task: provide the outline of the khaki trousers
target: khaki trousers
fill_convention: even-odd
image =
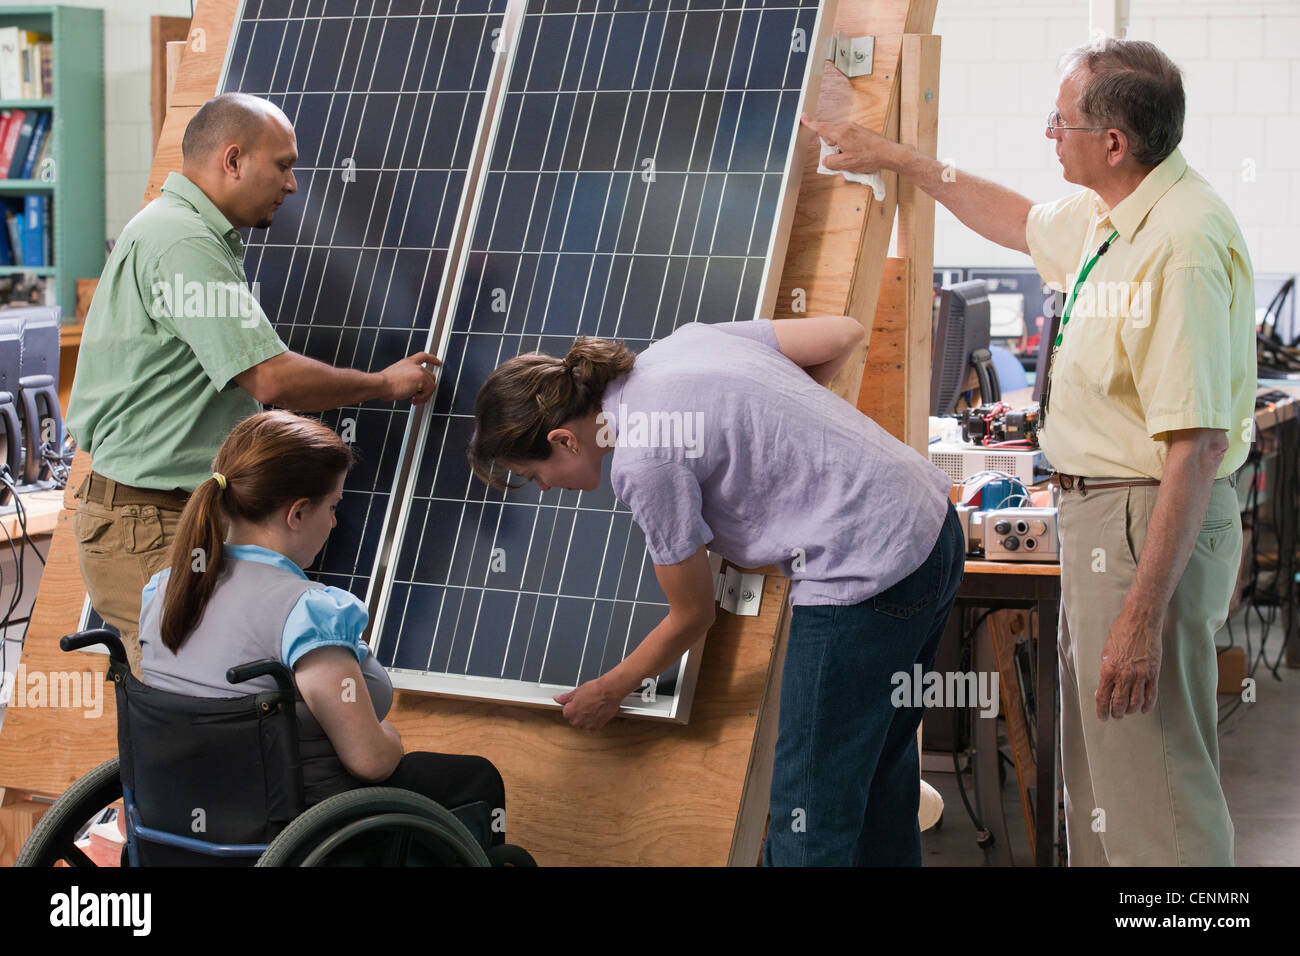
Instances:
[[[1157,701],[1151,712],[1101,722],[1096,715],[1095,695],[1100,679],[1102,651],[1112,624],[1119,616],[1140,558],[1158,486],[1103,489],[1060,493],[1062,599],[1059,631],[1062,755],[1069,861],[1071,865],[1156,866],[1231,866],[1234,862],[1233,827],[1219,779],[1217,723],[1217,663],[1214,637],[1226,618],[1240,558],[1242,535],[1237,497],[1229,478],[1216,481],[1197,543],[1167,611]]]
[[[170,564],[170,547],[178,529],[181,511],[150,505],[133,504],[109,506],[79,498],[78,509],[74,519],[74,532],[77,540],[79,565],[92,605],[105,621],[120,630],[133,675],[142,680],[141,657],[138,635],[142,590],[152,576]]]

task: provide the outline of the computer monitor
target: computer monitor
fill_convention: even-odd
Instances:
[[[17,316],[8,316],[8,310],[0,310],[0,428],[3,432],[3,438],[0,442],[0,452],[4,457],[0,464],[7,466],[14,481],[19,483],[22,475],[24,442],[18,415],[18,404],[20,400],[21,357],[23,319]],[[10,492],[8,486],[0,484],[0,507],[9,504]]]
[[[1059,331],[1061,317],[1065,302],[1065,294],[1059,291],[1054,293],[1044,309],[1040,331],[1041,335],[1038,347],[1032,397],[1034,402],[1041,403],[1041,396],[1046,383],[1050,365],[1050,359],[1055,339]]]
[[[939,313],[933,339],[931,374],[930,415],[939,416],[951,414],[966,386],[968,371],[973,368],[977,374],[982,404],[1000,400],[1000,391],[990,352],[990,311],[986,284],[982,279],[955,284],[942,290]]]
[[[62,455],[64,445],[64,424],[58,400],[59,358],[61,311],[60,307],[18,306],[0,310],[0,319],[20,322],[20,376],[13,394],[16,399],[24,433],[25,454],[20,483],[25,486],[53,486],[54,482],[45,479],[49,469],[42,449],[47,445],[52,453]]]

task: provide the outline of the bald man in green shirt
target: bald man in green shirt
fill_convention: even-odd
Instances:
[[[138,623],[142,588],[168,561],[168,551],[188,494],[211,475],[211,461],[235,423],[271,404],[309,413],[371,400],[425,402],[434,394],[436,357],[418,352],[376,373],[332,367],[286,349],[248,288],[239,228],[269,228],[276,209],[297,187],[292,169],[298,155],[292,123],[273,103],[235,92],[209,100],[189,122],[182,143],[183,169],[167,177],[160,195],[127,224],[109,258],[87,316],[69,407],[68,428],[92,459],[92,472],[79,488],[75,527],[82,575],[96,611],[122,632],[134,671],[139,675]]]

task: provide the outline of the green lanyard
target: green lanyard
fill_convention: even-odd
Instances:
[[[1069,321],[1081,287],[1100,258],[1108,249],[1111,242],[1117,238],[1119,230],[1114,230],[1111,234],[1100,246],[1097,251],[1085,264],[1076,282],[1063,314],[1059,330],[1050,353],[1048,367],[1045,371],[1046,379],[1040,402],[1040,424],[1045,420],[1048,409],[1051,383],[1051,374],[1056,360],[1056,356],[1062,344],[1065,327]]]
[[[1118,235],[1118,230],[1114,230],[1085,265],[1076,282],[1069,301],[1064,311],[1060,328],[1054,343],[1054,349],[1061,347],[1065,327],[1068,323],[1080,289],[1090,273],[1100,258],[1108,249],[1111,243]]]

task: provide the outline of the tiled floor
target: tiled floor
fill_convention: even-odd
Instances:
[[[1279,667],[1280,682],[1261,664],[1256,671],[1256,702],[1239,706],[1220,726],[1221,778],[1235,829],[1237,866],[1300,866],[1300,671]],[[944,797],[943,827],[923,833],[924,866],[985,866],[985,851],[978,847],[976,831],[961,801],[954,773],[926,772],[923,777]],[[1028,840],[1010,766],[1002,794],[1013,860],[1018,865],[1030,864]],[[1266,652],[1270,662],[1277,657],[1281,625],[1273,625]],[[1242,643],[1243,627],[1240,613],[1232,620],[1238,643]],[[1220,697],[1221,714],[1232,708],[1232,698]],[[1258,623],[1252,625],[1252,647],[1257,651]],[[974,805],[969,774],[965,777],[968,797]],[[1227,644],[1227,629],[1220,633],[1219,644]]]

